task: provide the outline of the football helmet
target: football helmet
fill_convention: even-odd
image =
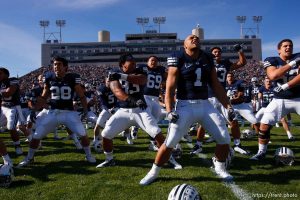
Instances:
[[[255,134],[252,130],[248,129],[243,129],[245,130],[241,131],[241,138],[244,139],[248,139],[253,138]]]
[[[4,164],[0,164],[0,187],[7,187],[5,188],[9,187],[12,182],[14,176],[14,172],[12,167],[10,165]]]
[[[199,200],[203,199],[201,197],[195,188],[195,187],[192,186],[184,183],[185,184],[180,184],[175,186],[171,191],[168,196],[168,200]]]
[[[295,159],[293,151],[289,148],[285,147],[281,147],[277,149],[276,149],[274,157],[276,164],[280,164],[287,165],[291,166],[294,162],[294,158]]]
[[[257,77],[252,77],[251,80],[251,82],[258,82],[258,81]]]

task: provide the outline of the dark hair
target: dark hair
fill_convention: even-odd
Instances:
[[[131,53],[124,53],[126,54],[122,54],[119,59],[119,67],[123,67],[121,66],[127,61],[134,61],[134,58]]]
[[[54,63],[54,61],[58,61],[63,63],[63,66],[68,66],[68,62],[65,58],[58,56],[54,56],[52,60]]]
[[[213,47],[210,49],[211,53],[214,49],[218,49],[221,53],[222,52],[221,48],[216,46],[214,47]]]
[[[149,60],[149,59],[153,57],[158,61],[159,61],[159,58],[158,57],[154,55],[150,55],[147,59],[148,62]]]
[[[277,45],[277,49],[280,49],[282,45],[282,43],[286,42],[290,42],[292,45],[293,47],[293,43],[291,39],[284,39],[280,41]]]
[[[6,74],[8,78],[10,75],[9,70],[5,68],[1,67],[0,70],[1,71],[5,74]]]

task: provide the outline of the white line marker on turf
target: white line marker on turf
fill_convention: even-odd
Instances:
[[[253,200],[253,199],[249,193],[241,188],[232,181],[230,182],[223,181],[223,183],[226,187],[230,188],[233,193],[238,199],[245,200]],[[201,161],[205,163],[203,164],[209,165],[207,166],[211,165],[211,162],[207,159],[207,155],[202,153],[197,154],[197,156],[203,160]],[[190,143],[186,143],[188,147],[193,148],[193,145]],[[211,171],[214,172],[213,168]]]

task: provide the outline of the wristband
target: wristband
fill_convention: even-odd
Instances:
[[[284,91],[288,89],[289,89],[289,87],[288,83],[284,83],[286,84],[281,85],[281,87]]]
[[[291,67],[297,66],[296,65],[296,61],[292,60],[294,61],[292,61],[287,64]]]
[[[127,80],[128,76],[128,74],[122,74],[124,73],[120,74],[121,76],[121,78],[119,79],[126,80]]]

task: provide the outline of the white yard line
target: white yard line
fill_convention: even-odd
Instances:
[[[250,193],[249,193],[245,190],[241,188],[236,184],[235,185],[234,181],[229,182],[223,181],[223,184],[228,188],[230,188],[233,193],[238,199],[245,200],[253,200]],[[207,159],[207,155],[202,153],[197,154],[197,156],[203,160],[204,164],[210,166],[211,164],[209,160]],[[193,144],[191,143],[186,143],[188,147],[193,148]]]

